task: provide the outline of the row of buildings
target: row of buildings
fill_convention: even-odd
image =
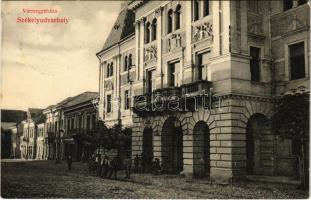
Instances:
[[[310,74],[309,70],[310,56],[310,4],[305,0],[245,1],[210,1],[206,0],[178,1],[137,1],[124,1],[117,19],[102,49],[96,54],[99,60],[99,102],[98,117],[108,125],[120,123],[132,129],[132,157],[137,154],[160,159],[167,173],[183,173],[192,176],[207,176],[216,181],[229,181],[249,174],[297,177],[298,170],[298,155],[294,141],[287,139],[281,139],[272,131],[271,118],[275,112],[275,99],[290,93],[309,94]]]
[[[98,92],[85,92],[76,96],[68,98],[54,105],[49,106],[44,109],[35,109],[31,108],[26,112],[22,111],[6,110],[1,110],[1,122],[3,147],[2,158],[42,159],[50,160],[53,159],[65,159],[67,155],[71,155],[74,161],[83,161],[93,150],[87,142],[78,139],[81,134],[92,134],[97,120],[97,111],[96,106],[94,103],[98,97]]]

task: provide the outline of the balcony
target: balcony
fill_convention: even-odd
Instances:
[[[186,84],[181,87],[182,89],[182,96],[193,97],[191,96],[196,96],[200,95],[209,94],[211,86],[211,81],[201,80],[193,83]]]
[[[148,115],[161,113],[166,112],[182,112],[193,111],[196,106],[193,105],[196,103],[203,103],[203,99],[205,104],[209,102],[211,98],[202,98],[203,95],[207,97],[210,95],[211,81],[200,80],[195,82],[183,85],[179,87],[166,88],[154,90],[152,94],[139,95],[134,97],[134,103],[133,110],[136,114],[141,115]],[[195,98],[199,96],[201,98]]]

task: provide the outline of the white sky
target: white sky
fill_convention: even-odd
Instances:
[[[70,96],[76,95],[85,91],[98,91],[98,60],[95,54],[100,51],[117,17],[120,7],[120,1],[74,1],[66,2],[62,1],[48,2],[30,1],[32,2],[12,1],[2,2],[2,68],[1,74],[2,98],[1,107],[5,109],[21,109],[25,110],[30,107],[43,108],[56,103]],[[58,17],[69,17],[69,24],[23,24],[15,22],[17,17]],[[51,8],[59,10],[58,14],[24,14],[22,8],[41,9],[47,9]]]

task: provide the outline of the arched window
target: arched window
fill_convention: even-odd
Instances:
[[[172,27],[173,23],[172,25],[173,21],[173,10],[169,10],[168,13],[167,29],[167,33],[171,33],[172,31]]]
[[[179,5],[176,7],[175,18],[175,30],[176,30],[180,29],[181,25],[181,5]]]
[[[156,36],[157,32],[156,34],[157,30],[157,20],[155,19],[153,19],[151,28],[152,30],[151,29],[152,34],[151,41],[152,41],[156,40]]]
[[[205,0],[204,2],[203,0],[203,16],[208,16],[209,14],[209,0]]]
[[[107,72],[106,76],[109,77],[110,75],[110,64],[108,64],[107,67]]]
[[[129,64],[128,69],[130,69],[132,68],[132,54],[129,54],[128,61],[128,66]]]
[[[194,0],[193,3],[193,21],[195,21],[199,19],[199,0]]]
[[[110,67],[110,76],[113,76],[113,62],[111,62]]]
[[[127,71],[128,69],[128,58],[129,57],[125,56],[124,61],[124,71]]]
[[[149,21],[146,25],[145,38],[145,43],[149,43],[150,41],[150,24]]]

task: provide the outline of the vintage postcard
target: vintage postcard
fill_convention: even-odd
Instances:
[[[179,0],[161,1],[143,0],[101,1],[16,1],[1,1],[2,34],[1,39],[1,197],[7,198],[148,199],[309,199],[309,147],[310,51],[310,2],[306,0]]]

